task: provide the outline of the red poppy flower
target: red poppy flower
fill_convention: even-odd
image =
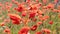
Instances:
[[[50,3],[49,3],[47,7],[47,8],[52,9],[54,8],[54,4]]]
[[[19,30],[18,34],[28,34],[28,31],[31,29],[28,27],[23,27]]]
[[[31,28],[32,31],[35,31],[36,30],[38,26],[37,25],[33,25]]]
[[[24,5],[20,4],[19,3],[18,8],[15,9],[19,12],[21,12],[25,10],[25,9]]]
[[[5,22],[1,22],[3,23],[0,23],[0,26],[4,26],[5,24]]]
[[[29,15],[29,18],[34,18],[36,14],[35,12],[31,12]]]
[[[11,30],[7,28],[3,31],[9,33],[10,31]]]
[[[26,17],[26,12],[25,11],[23,12],[22,13],[23,18],[25,15]]]
[[[48,16],[44,16],[45,19],[48,19],[50,17]]]
[[[4,33],[11,34],[11,32],[9,28],[6,28],[4,31]]]
[[[20,24],[20,21],[16,21],[12,20],[13,25],[14,24],[18,24],[16,25]]]
[[[17,10],[18,12],[22,12],[23,10],[23,8],[22,7],[18,7]]]
[[[42,29],[42,32],[46,32],[44,33],[50,34],[51,30],[47,29]]]
[[[51,24],[52,26],[53,22],[52,20],[48,22],[50,23],[48,24]]]
[[[21,19],[22,18],[18,15],[14,14],[9,14],[10,19],[12,20],[14,24],[19,24],[19,23]]]
[[[32,7],[31,5],[29,10],[37,10],[38,9],[36,5],[32,5]]]
[[[17,21],[15,20],[21,20],[21,17],[19,15],[15,14],[8,14],[11,20]]]
[[[42,21],[45,21],[47,19],[45,18],[41,17],[43,18],[38,18]]]
[[[42,34],[42,32],[36,32],[36,34]]]
[[[37,22],[37,24],[38,26],[42,24],[42,22]]]

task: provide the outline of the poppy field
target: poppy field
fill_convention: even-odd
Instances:
[[[0,0],[0,34],[60,34],[60,0]]]

